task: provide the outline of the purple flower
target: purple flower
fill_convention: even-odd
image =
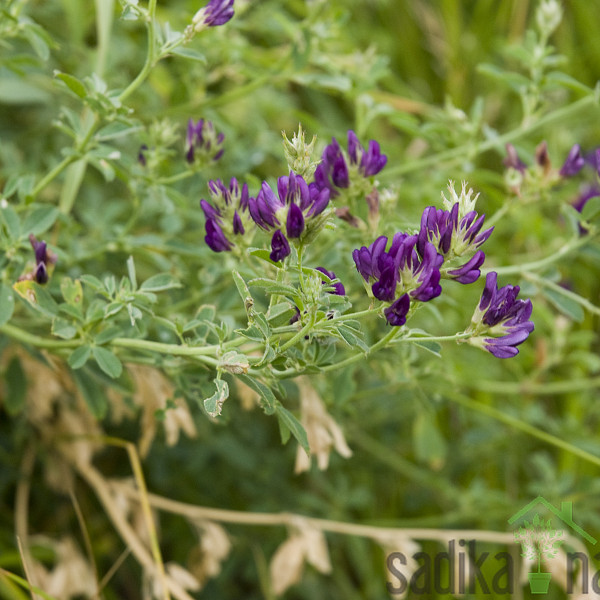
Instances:
[[[498,358],[508,358],[514,356],[519,352],[516,347],[526,339],[534,328],[534,324],[529,320],[532,312],[532,305],[530,300],[517,300],[517,296],[520,290],[519,286],[508,285],[497,289],[497,272],[490,272],[487,276],[484,290],[478,306],[475,311],[468,331],[472,332],[474,336],[468,339],[469,343],[488,351]]]
[[[333,284],[324,281],[323,284],[325,285],[329,285],[334,289],[330,293],[341,296],[345,296],[345,288],[341,282]],[[317,267],[316,271],[319,271],[325,275],[331,280],[333,280],[337,278],[334,272],[326,269],[322,267]]]
[[[384,312],[389,323],[393,325],[403,325],[409,307],[405,305],[411,298],[425,303],[440,295],[442,289],[439,283],[441,278],[440,267],[444,260],[431,242],[426,242],[422,252],[417,251],[418,236],[398,233],[393,237],[390,249],[386,252],[387,236],[378,237],[369,247],[362,247],[353,251],[353,258],[358,271],[368,285],[370,283],[373,296],[379,300],[393,304]]]
[[[375,141],[370,139],[367,151],[361,145],[355,133],[351,130],[347,133],[348,141],[348,152],[345,156],[337,140],[333,138],[331,144],[327,145],[323,152],[321,161],[314,174],[315,184],[320,189],[328,189],[332,198],[339,195],[339,190],[351,187],[353,172],[364,178],[376,175],[383,169],[387,162],[387,156],[381,154],[380,145]]]
[[[210,0],[208,4],[197,12],[192,21],[195,30],[199,31],[205,26],[211,27],[223,25],[229,21],[234,15],[234,0]]]
[[[47,245],[45,241],[38,241],[33,234],[30,234],[29,239],[35,254],[35,258],[36,266],[33,272],[33,279],[40,284],[44,284],[48,282],[49,276],[47,267],[49,263],[56,263],[56,256],[51,253],[47,250]]]
[[[223,133],[217,133],[212,122],[202,119],[194,123],[192,118],[188,122],[185,145],[185,155],[188,163],[192,164],[198,160],[206,162],[212,161],[216,161],[223,155],[224,151],[222,147],[225,137]]]
[[[248,185],[244,184],[241,189],[236,178],[232,178],[228,187],[219,179],[209,181],[208,185],[213,204],[204,199],[200,200],[200,206],[206,216],[206,235],[205,240],[208,246],[215,252],[228,251],[232,249],[235,244],[230,239],[235,236],[240,236],[244,235],[251,221],[248,211],[249,199]]]
[[[450,258],[463,255],[479,248],[490,236],[494,228],[492,227],[482,232],[485,215],[479,216],[475,210],[469,211],[460,219],[460,205],[456,201],[449,212],[431,206],[425,209],[422,215],[420,230],[418,236],[418,248],[421,253],[426,243],[430,242],[434,244],[439,252],[446,258]]]
[[[274,235],[272,239],[272,256],[280,256],[277,260],[281,260],[290,254],[289,240],[309,241],[325,224],[326,216],[324,212],[329,203],[329,190],[319,188],[313,184],[309,186],[303,178],[290,172],[289,176],[281,176],[277,182],[277,195],[267,182],[263,182],[260,191],[255,198],[250,198],[248,202],[248,211],[255,223],[261,228],[267,231],[278,229],[279,235]]]
[[[272,237],[271,244],[271,248],[270,259],[275,262],[278,262],[289,256],[290,252],[291,252],[289,243],[287,239],[280,230],[276,230]]]
[[[206,235],[204,239],[208,246],[215,252],[229,251],[232,249],[232,245],[225,236],[220,225],[216,220],[208,219],[205,225]]]
[[[464,187],[460,198],[454,194],[458,201],[453,204],[449,210],[438,209],[432,206],[425,209],[422,215],[420,229],[418,235],[417,249],[422,256],[427,244],[431,243],[444,258],[450,260],[474,252],[473,256],[464,265],[454,268],[446,269],[443,275],[464,284],[474,283],[480,275],[480,268],[484,261],[485,255],[479,248],[491,235],[493,227],[481,232],[486,215],[479,216],[473,208],[476,199],[471,201],[469,194]],[[445,200],[445,204],[449,207],[449,203]]]
[[[410,299],[408,294],[404,294],[387,308],[384,310],[384,314],[388,323],[393,326],[403,326],[406,322],[406,318],[410,305]]]
[[[447,272],[448,276],[462,284],[470,284],[476,281],[480,275],[480,268],[484,262],[485,258],[484,251],[478,250],[469,261],[462,266],[455,269],[449,269]]]
[[[418,253],[416,247],[418,236],[401,233],[395,235],[389,252],[395,259],[395,263],[399,270],[402,291],[408,291],[410,296],[415,299],[426,302],[440,295],[442,290],[439,284],[441,276],[440,267],[444,260],[432,243],[426,243],[423,253]]]
[[[560,175],[564,177],[572,176],[578,173],[586,164],[581,152],[581,147],[576,143],[571,149],[560,171]]]

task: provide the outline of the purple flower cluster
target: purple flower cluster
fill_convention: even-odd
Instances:
[[[310,231],[312,222],[321,224],[319,218],[328,206],[330,195],[328,189],[320,189],[313,183],[309,184],[300,176],[290,172],[289,176],[283,176],[278,179],[276,195],[267,182],[263,182],[260,190],[255,199],[250,197],[248,205],[249,212],[256,224],[264,230],[269,231],[275,230],[272,237],[270,259],[276,262],[281,261],[291,253],[289,239],[302,241]]]
[[[357,270],[371,287],[371,293],[376,299],[391,303],[384,313],[389,324],[396,326],[404,325],[411,300],[426,302],[440,296],[442,289],[440,283],[442,277],[455,280],[463,284],[470,284],[478,279],[485,255],[479,248],[491,235],[493,227],[481,232],[485,216],[478,216],[474,208],[477,197],[471,198],[472,191],[464,184],[460,197],[455,192],[453,186],[448,186],[452,196],[456,201],[452,204],[445,199],[448,210],[427,207],[423,213],[419,233],[411,235],[401,232],[394,235],[390,248],[386,250],[388,238],[384,236],[379,237],[368,247],[362,247],[353,251],[353,257]],[[473,255],[462,265],[442,269],[443,263],[469,254]]]
[[[517,355],[519,351],[516,347],[524,341],[534,329],[534,324],[529,320],[532,313],[532,305],[530,300],[517,300],[517,296],[520,290],[519,286],[506,285],[498,290],[496,272],[489,272],[486,277],[486,283],[480,302],[473,315],[471,325],[468,331],[474,334],[468,339],[468,343],[488,351],[498,358],[509,358]]]
[[[350,130],[347,135],[348,142],[346,155],[335,138],[323,151],[322,159],[314,174],[315,183],[319,189],[328,189],[332,198],[336,197],[341,189],[345,189],[351,186],[353,177],[359,176],[363,178],[367,178],[376,175],[383,169],[387,162],[387,156],[381,153],[379,143],[371,139],[366,150],[360,143],[354,131]]]
[[[208,186],[213,204],[204,199],[199,202],[206,218],[205,228],[206,232],[205,241],[214,252],[230,251],[235,244],[229,239],[235,236],[240,236],[245,234],[249,219],[248,213],[249,199],[248,185],[244,184],[241,189],[236,178],[231,178],[228,189],[221,180],[210,180]]]
[[[203,162],[216,161],[220,159],[224,152],[222,147],[225,137],[223,133],[217,133],[212,122],[202,119],[195,123],[191,118],[188,123],[185,145],[185,156],[188,163],[192,164],[198,161]]]

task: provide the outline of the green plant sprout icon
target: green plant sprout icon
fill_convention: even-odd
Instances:
[[[563,541],[562,537],[564,532],[553,528],[551,520],[545,521],[536,513],[531,522],[525,520],[523,525],[514,533],[516,541],[521,542],[522,556],[529,560],[537,560],[537,572],[532,572],[528,574],[532,594],[543,594],[547,593],[552,573],[541,572],[541,561],[555,557]]]

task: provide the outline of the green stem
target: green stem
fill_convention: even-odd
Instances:
[[[141,70],[136,77],[123,92],[119,95],[118,99],[121,103],[134,92],[145,80],[155,63],[156,57],[156,26],[155,17],[157,0],[149,0],[148,9],[148,15],[147,28],[148,32],[147,53],[146,60]]]
[[[78,347],[82,343],[81,340],[53,340],[44,338],[30,333],[7,323],[0,327],[0,332],[10,337],[26,344],[30,344],[39,348],[50,349],[66,349]]]
[[[520,274],[526,271],[531,271],[540,270],[558,261],[576,249],[590,242],[590,236],[582,236],[573,239],[565,244],[556,252],[542,259],[536,261],[508,266],[493,268],[487,268],[481,269],[482,276],[492,271],[496,271],[499,275],[514,274]]]
[[[597,315],[600,315],[600,308],[592,303],[588,300],[575,293],[568,290],[551,281],[538,276],[530,272],[523,272],[523,278],[539,285],[555,291],[579,304],[589,311]]]
[[[460,394],[450,393],[446,392],[446,397],[450,400],[466,408],[479,412],[497,420],[513,428],[521,431],[546,443],[561,449],[597,466],[600,467],[600,457],[592,454],[566,441],[539,429],[517,418],[502,412],[492,407],[470,399]]]
[[[313,328],[314,322],[314,317],[312,314],[309,320],[293,337],[280,347],[279,352],[282,353],[294,345],[299,341],[305,337]]]
[[[383,337],[369,348],[366,353],[361,352],[337,363],[323,367],[322,371],[326,372],[338,369],[358,361],[362,360],[381,349],[391,342],[402,330],[398,327],[392,327],[390,331]]]

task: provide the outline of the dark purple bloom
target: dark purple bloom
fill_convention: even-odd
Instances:
[[[373,296],[381,301],[392,302],[398,294],[408,293],[414,299],[425,302],[437,297],[441,293],[440,278],[440,269],[443,259],[432,243],[427,242],[422,253],[417,252],[418,236],[398,232],[393,239],[390,248],[386,253],[387,238],[383,236],[377,238],[371,246],[353,250],[353,258],[357,269],[367,283],[371,283]]]
[[[287,239],[284,235],[280,230],[276,230],[272,237],[271,244],[271,248],[270,259],[275,262],[278,262],[289,256],[290,252],[291,252],[289,243]]]
[[[224,133],[217,133],[212,122],[202,119],[194,123],[193,118],[188,121],[185,146],[185,154],[187,162],[191,164],[195,162],[198,158],[208,161],[216,161],[223,155],[224,151],[222,147],[224,140]]]
[[[197,32],[204,26],[212,27],[222,25],[228,22],[234,15],[234,0],[210,0],[208,4],[197,12],[192,21]]]
[[[491,235],[493,227],[481,232],[486,215],[479,216],[475,210],[471,210],[459,219],[460,209],[459,203],[455,202],[450,211],[439,210],[432,206],[425,209],[421,219],[421,226],[418,236],[418,249],[422,253],[427,242],[432,242],[445,258],[463,255],[479,248]]]
[[[503,162],[506,167],[515,169],[521,172],[524,172],[527,166],[519,157],[515,148],[511,143],[506,143],[506,149],[507,155]]]
[[[386,236],[380,236],[368,247],[363,247],[354,250],[352,255],[358,271],[368,284],[370,278],[378,279],[380,277],[379,264],[379,258],[385,251],[388,239]]]
[[[339,282],[334,284],[330,284],[326,282],[323,282],[324,285],[332,285],[334,292],[329,292],[340,296],[345,296],[345,288],[341,282]],[[317,270],[324,274],[331,280],[333,280],[337,278],[334,272],[328,270],[322,267],[317,267],[316,271]]]
[[[47,250],[47,245],[45,241],[38,241],[33,234],[30,234],[29,239],[35,254],[35,258],[36,266],[33,273],[33,279],[40,284],[46,284],[49,278],[47,264],[56,262],[56,257]]]
[[[304,218],[301,208],[293,202],[289,207],[286,223],[286,230],[288,238],[299,238],[303,232],[305,227]]]
[[[213,204],[204,199],[200,200],[200,206],[206,216],[206,234],[205,241],[214,252],[228,251],[232,249],[235,244],[231,240],[233,236],[244,235],[251,219],[248,214],[249,200],[248,185],[244,184],[241,189],[236,178],[232,178],[228,188],[220,179],[209,181],[208,185]]]
[[[348,152],[346,157],[336,139],[333,138],[331,144],[327,145],[323,152],[321,161],[314,174],[315,184],[321,189],[329,189],[332,198],[339,195],[339,190],[348,188],[352,185],[350,167],[354,167],[360,176],[366,178],[376,175],[383,169],[387,162],[387,156],[381,154],[380,145],[375,141],[370,139],[367,151],[361,144],[355,134],[351,129],[348,133]]]
[[[395,234],[389,253],[394,257],[399,273],[403,291],[408,291],[411,297],[421,301],[426,302],[440,295],[442,290],[439,284],[441,276],[440,267],[444,260],[432,243],[427,243],[422,254],[418,253],[416,248],[418,235]]]
[[[476,281],[480,275],[480,268],[483,264],[485,259],[484,251],[478,250],[470,260],[462,266],[458,268],[448,270],[447,273],[451,278],[462,284],[470,284]]]
[[[393,326],[403,326],[406,322],[406,317],[410,307],[410,299],[408,294],[404,294],[388,307],[384,310],[384,314],[388,323]]]
[[[508,358],[514,356],[519,352],[516,347],[526,339],[534,328],[534,324],[529,320],[532,312],[532,305],[530,300],[517,300],[517,296],[520,290],[519,286],[508,285],[497,289],[497,272],[490,272],[487,276],[484,290],[479,304],[473,316],[470,329],[477,337],[469,338],[469,343],[480,347],[488,351],[498,358]]]
[[[585,165],[585,161],[582,155],[580,146],[576,143],[570,150],[567,158],[560,171],[560,175],[564,177],[572,176],[578,173]]]
[[[225,236],[220,225],[218,224],[216,220],[208,219],[205,225],[206,235],[204,239],[207,244],[214,252],[229,251],[232,249],[232,245]]]

